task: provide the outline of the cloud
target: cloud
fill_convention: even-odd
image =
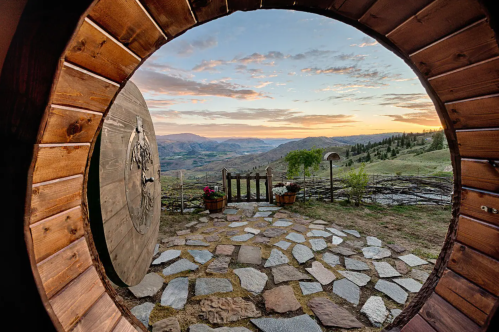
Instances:
[[[430,126],[437,127],[441,126],[441,122],[436,113],[435,110],[428,111],[408,113],[401,115],[384,115],[393,119],[393,121],[414,124],[424,126]]]
[[[218,45],[218,41],[214,36],[211,36],[191,41],[180,40],[176,42],[173,48],[177,55],[184,57],[192,55],[194,52],[208,49],[214,47]]]
[[[266,82],[260,82],[260,84],[254,87],[257,88],[263,88],[273,83],[273,82],[268,81]]]
[[[172,110],[166,110],[162,111],[154,111],[150,112],[152,118],[154,123],[154,120],[158,120],[171,119],[181,118],[181,116],[180,112]]]
[[[364,37],[361,41],[361,43],[359,44],[353,44],[349,46],[354,47],[362,47],[360,48],[366,47],[378,45],[379,43],[375,40],[369,37]]]
[[[225,119],[234,120],[253,120],[257,119],[261,120],[280,119],[288,118],[301,113],[290,109],[279,109],[257,108],[238,108],[237,111],[228,112],[228,111],[193,110],[177,112],[178,116],[186,116],[199,117],[208,120],[227,120]]]
[[[353,115],[348,115],[341,114],[337,115],[307,115],[295,116],[278,119],[272,119],[268,122],[283,122],[293,124],[298,124],[303,126],[308,127],[319,125],[332,124],[339,124],[352,123],[356,122]]]
[[[435,108],[428,95],[420,93],[407,93],[403,94],[386,94],[382,96],[383,101],[378,105],[385,106],[391,106],[399,108],[409,109],[418,112],[414,112],[403,114],[398,114],[384,115],[393,119],[393,121],[408,123],[425,126],[432,126],[436,127],[441,126],[440,120],[436,112]]]
[[[201,64],[196,65],[192,70],[196,72],[218,72],[215,68],[226,64],[224,61],[220,60],[208,60],[210,61],[203,60]]]
[[[354,61],[359,62],[364,60],[369,56],[367,55],[356,55],[352,53],[348,54],[343,53],[335,56],[334,55],[334,59],[344,61]]]
[[[356,71],[360,71],[361,70],[353,66],[348,66],[350,67],[332,67],[324,69],[320,69],[316,67],[302,69],[301,71],[304,72],[315,74],[346,74],[351,73]]]
[[[243,87],[239,85],[226,82],[212,83],[207,83],[197,82],[192,80],[175,77],[162,73],[143,70],[135,73],[134,80],[142,91],[160,95],[164,94],[178,96],[213,96],[230,98],[244,100],[253,100],[265,98],[271,98],[265,94]]]
[[[148,108],[153,110],[158,109],[163,109],[168,108],[171,106],[179,104],[192,103],[194,104],[203,103],[207,101],[207,99],[186,99],[179,98],[175,99],[146,99],[146,101]]]

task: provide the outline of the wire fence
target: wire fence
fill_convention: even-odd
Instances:
[[[363,203],[371,203],[385,205],[450,205],[453,188],[453,179],[448,177],[424,176],[402,176],[380,175],[369,175],[369,179],[363,199]],[[180,176],[176,178],[169,178],[168,184],[163,186],[162,199],[163,210],[174,212],[189,212],[204,207],[202,195],[202,189],[206,186],[221,192],[223,189],[221,172],[210,172],[202,176],[181,181]],[[294,182],[301,186],[302,190],[297,195],[297,200],[308,200],[331,201],[331,187],[329,178],[312,176],[304,178],[287,178],[285,173],[273,173],[273,185],[279,182]],[[343,178],[336,176],[333,180],[333,195],[335,200],[349,200],[349,188]],[[241,196],[246,197],[246,186],[241,186]],[[256,199],[254,187],[251,191],[251,197]],[[262,186],[261,197],[265,194],[265,190]]]

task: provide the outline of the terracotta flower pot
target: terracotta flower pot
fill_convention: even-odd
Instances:
[[[227,200],[227,196],[225,196],[215,199],[208,199],[204,198],[205,208],[209,210],[211,214],[212,213],[219,213],[224,211],[226,206]]]
[[[283,195],[275,195],[276,199],[276,204],[279,206],[283,206],[292,205],[296,200],[296,193],[295,193],[288,192]]]

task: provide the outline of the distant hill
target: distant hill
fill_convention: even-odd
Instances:
[[[156,136],[157,141],[169,141],[188,142],[204,142],[211,141],[210,139],[205,137],[190,133],[180,133],[182,134],[178,134],[162,135]]]
[[[241,139],[229,139],[222,142],[222,143],[226,143],[237,144],[241,146],[263,146],[268,145],[267,143],[260,139],[254,138],[245,138]]]
[[[386,133],[366,135],[343,136],[341,137],[330,137],[333,139],[342,143],[350,145],[361,144],[366,144],[370,142],[373,143],[381,142],[384,139],[393,136],[400,135],[403,133],[399,132],[395,132],[393,133]]]

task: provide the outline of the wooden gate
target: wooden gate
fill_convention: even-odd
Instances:
[[[271,190],[272,186],[272,167],[266,167],[266,174],[261,176],[258,172],[254,176],[250,174],[242,175],[239,173],[232,175],[225,167],[222,171],[223,185],[223,189],[227,196],[227,202],[260,202],[265,201],[273,204],[273,195]],[[260,180],[264,179],[265,181],[264,189],[265,191],[265,199],[261,198]],[[256,185],[255,194],[255,198],[251,198],[251,180],[255,180]],[[246,181],[246,195],[242,196],[241,193],[241,180]],[[232,180],[236,180],[235,193],[235,198],[233,195]]]

